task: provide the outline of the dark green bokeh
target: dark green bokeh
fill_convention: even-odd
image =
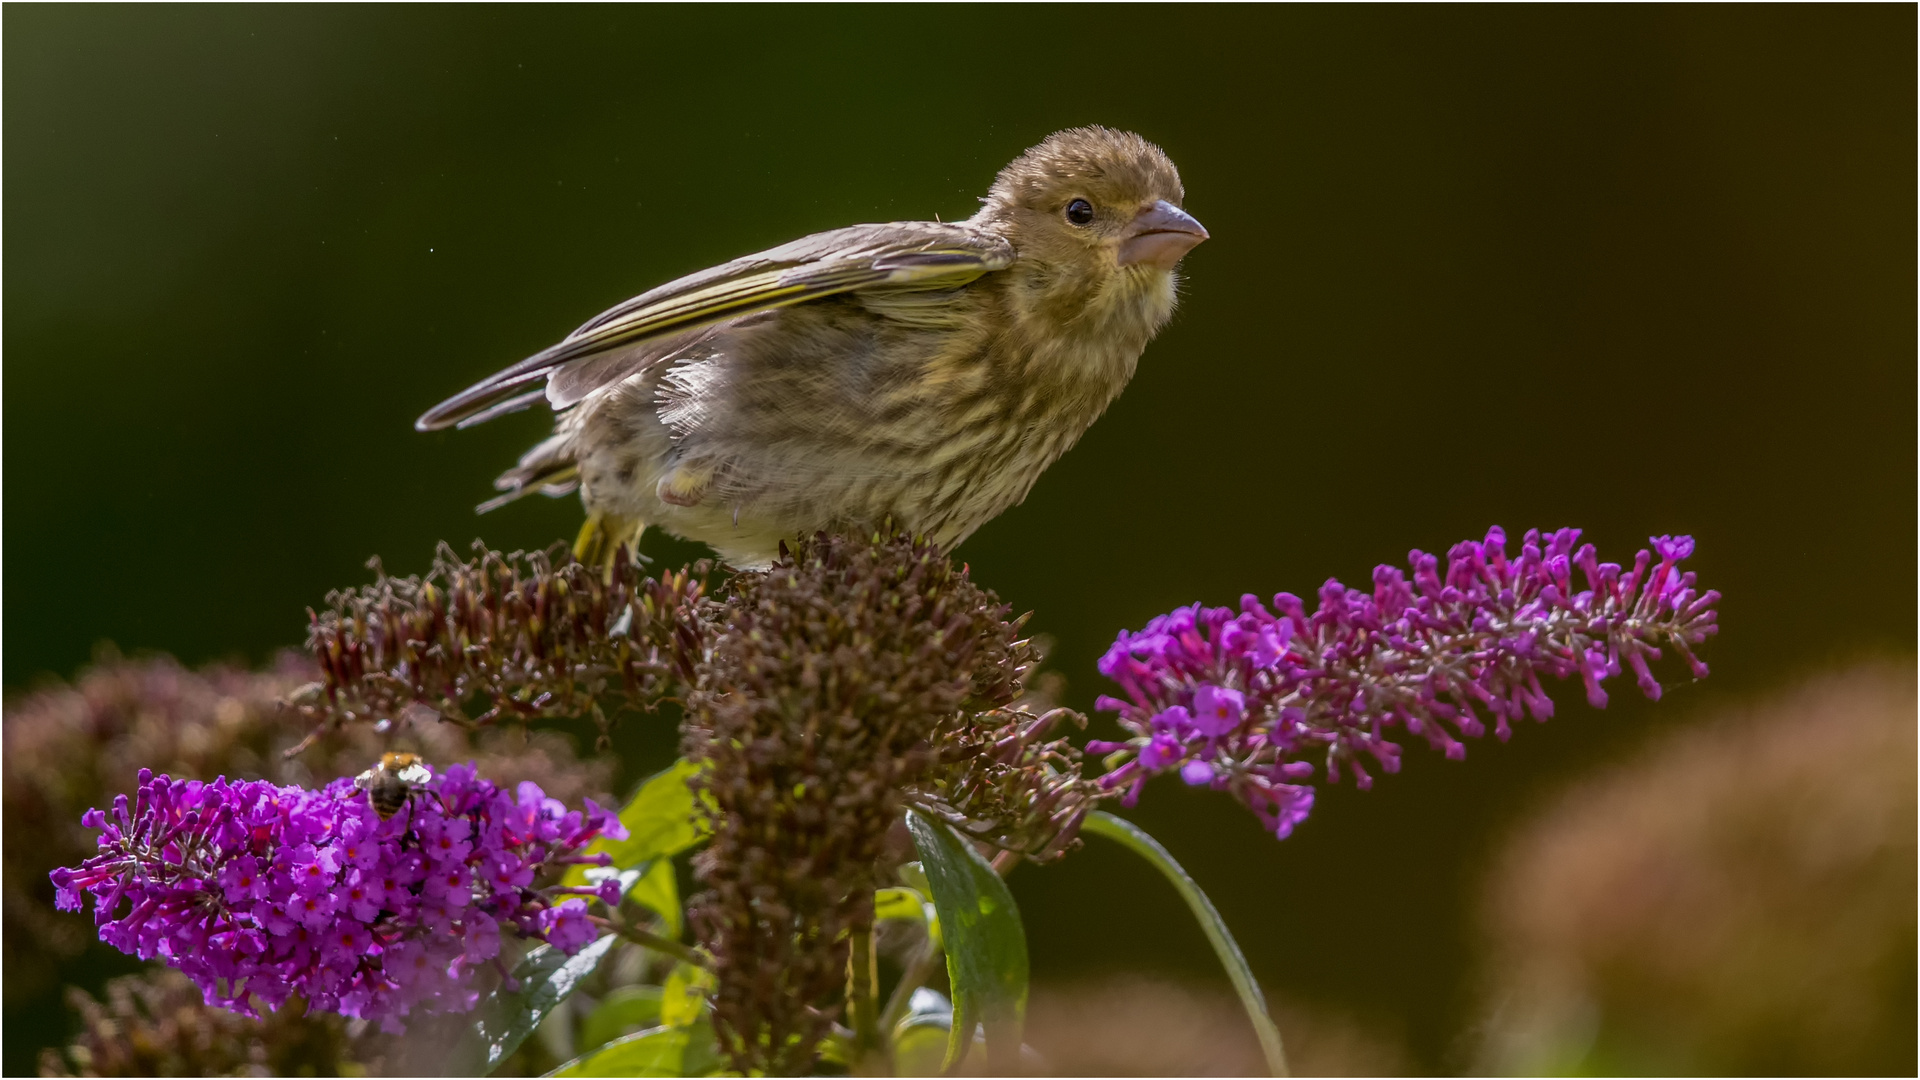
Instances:
[[[1453,1069],[1470,1014],[1471,888],[1502,828],[1546,787],[1714,698],[1771,688],[1796,670],[1868,647],[1913,648],[1915,497],[1915,11],[1910,7],[1514,8],[143,8],[10,6],[5,13],[5,684],[75,670],[100,638],[199,660],[299,642],[308,604],[363,578],[367,555],[413,573],[440,539],[536,547],[575,530],[577,502],[536,500],[475,521],[489,478],[543,432],[538,415],[428,438],[409,428],[422,409],[636,291],[732,256],[851,221],[966,216],[1000,164],[1053,129],[1092,121],[1139,130],[1169,150],[1213,239],[1189,258],[1185,303],[1118,405],[1031,495],[961,549],[979,579],[1037,617],[1082,708],[1102,689],[1092,662],[1116,632],[1180,603],[1365,579],[1371,565],[1504,526],[1582,524],[1607,558],[1627,559],[1650,532],[1695,533],[1701,580],[1727,593],[1711,681],[1650,708],[1623,685],[1605,714],[1567,693],[1557,720],[1450,766],[1421,751],[1375,792],[1330,791],[1296,837],[1278,844],[1222,797],[1157,788],[1135,813],[1210,890],[1270,991],[1398,1024],[1424,1068]],[[1016,875],[1040,979],[1126,968],[1219,978],[1172,890],[1110,846],[1093,844],[1061,866]],[[9,1010],[7,1070],[29,1067],[42,1016]]]

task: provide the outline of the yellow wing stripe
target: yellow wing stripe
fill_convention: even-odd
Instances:
[[[958,285],[974,280],[992,268],[974,252],[941,251],[924,253],[942,257],[942,261],[899,265],[862,263],[832,267],[810,267],[758,273],[654,304],[563,343],[563,347],[585,347],[583,351],[597,351],[641,338],[686,330],[756,310],[777,308],[877,284],[920,287]]]

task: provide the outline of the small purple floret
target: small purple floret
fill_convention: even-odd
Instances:
[[[1098,665],[1127,695],[1098,699],[1133,736],[1125,742],[1090,744],[1089,750],[1113,755],[1101,783],[1131,803],[1148,777],[1176,769],[1187,783],[1231,790],[1279,837],[1285,837],[1312,810],[1315,761],[1329,783],[1350,775],[1360,789],[1371,787],[1370,765],[1389,775],[1400,768],[1396,731],[1421,737],[1451,760],[1465,757],[1465,740],[1491,731],[1503,742],[1523,716],[1544,722],[1555,710],[1540,679],[1579,677],[1594,708],[1608,703],[1601,682],[1630,669],[1644,695],[1657,701],[1662,690],[1649,665],[1671,646],[1699,679],[1708,671],[1692,650],[1716,632],[1717,591],[1697,592],[1694,575],[1676,567],[1695,550],[1692,537],[1654,537],[1629,569],[1597,561],[1593,545],[1578,545],[1578,529],[1526,533],[1518,558],[1508,559],[1505,531],[1495,526],[1483,541],[1455,544],[1446,561],[1416,550],[1410,553],[1411,580],[1399,567],[1377,566],[1370,592],[1327,581],[1312,614],[1296,595],[1277,593],[1271,609],[1250,595],[1237,610],[1192,605],[1151,620],[1141,632],[1122,633]]]
[[[584,899],[530,886],[599,836],[624,837],[617,817],[589,803],[586,813],[570,812],[529,783],[509,795],[464,765],[452,767],[423,786],[394,818],[382,822],[348,778],[315,790],[253,782],[174,780],[142,769],[134,801],[118,796],[111,816],[92,809],[81,820],[101,832],[97,854],[80,866],[52,872],[59,908],[78,911],[91,893],[101,939],[130,955],[167,962],[195,980],[209,1003],[253,1016],[258,1004],[276,1008],[295,992],[317,1009],[370,1019],[396,1030],[410,1011],[470,1011],[480,999],[472,969],[499,957],[503,927],[574,953],[597,936]]]
[[[539,926],[545,937],[556,947],[569,954],[578,952],[597,937],[597,931],[589,919],[586,901],[574,897],[539,913],[538,920]]]
[[[1181,766],[1180,775],[1185,782],[1192,786],[1202,786],[1210,784],[1216,776],[1211,765],[1204,761],[1196,759],[1191,759]]]

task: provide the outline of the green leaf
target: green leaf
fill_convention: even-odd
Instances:
[[[944,1026],[921,1024],[902,1029],[894,1038],[893,1047],[895,1074],[901,1076],[932,1076],[941,1071],[950,1040],[950,1031]]]
[[[902,883],[925,896],[931,892],[931,887],[926,876],[922,863],[916,860],[903,863],[896,869],[896,875]]]
[[[1206,895],[1163,846],[1133,823],[1098,810],[1087,817],[1081,831],[1113,839],[1153,864],[1174,886],[1187,903],[1221,960],[1255,1029],[1271,1076],[1282,1077],[1290,1076],[1279,1033],[1270,1016],[1261,991],[1241,951],[1224,922]]]
[[[892,1035],[895,1076],[929,1076],[940,1071],[949,1047],[953,1023],[953,1008],[945,996],[926,987],[915,988],[910,998],[908,1011],[895,1025]],[[983,1042],[977,1033],[970,1038],[971,1043]]]
[[[850,1038],[828,1034],[818,1045],[818,1058],[821,1063],[843,1066],[850,1066],[853,1055]]]
[[[965,1057],[976,1023],[984,1028],[988,1055],[996,1070],[1018,1067],[1028,985],[1029,966],[1024,931],[1013,896],[989,863],[967,842],[943,824],[909,810],[906,820],[922,863],[943,932],[950,986],[954,997],[953,1023],[943,1068],[952,1069]]]
[[[595,1051],[572,1060],[547,1075],[551,1077],[625,1076],[675,1077],[681,1075],[681,1063],[689,1036],[688,1029],[661,1026],[632,1034],[616,1040]]]
[[[619,1076],[626,1077],[657,1077],[704,1076],[714,1071],[719,1062],[712,1029],[704,1020],[694,1025],[685,1027],[662,1026],[626,1036],[569,1062],[547,1075],[553,1077]]]
[[[625,986],[612,991],[583,1020],[578,1043],[587,1052],[635,1030],[659,1024],[663,990],[657,986]]]
[[[661,857],[648,864],[635,883],[628,890],[625,896],[659,915],[665,924],[666,936],[677,941],[683,932],[684,921],[673,864],[670,858]]]
[[[707,1003],[708,993],[715,984],[715,976],[710,970],[680,962],[670,972],[663,989],[661,1005],[661,1019],[664,1024],[677,1027],[688,1026],[700,1019]]]
[[[723,1057],[710,1021],[704,1018],[687,1028],[688,1038],[681,1065],[683,1076],[698,1077],[721,1075],[729,1072],[728,1063]]]
[[[515,991],[498,990],[479,1008],[474,1026],[476,1041],[463,1041],[460,1049],[448,1055],[445,1076],[484,1076],[498,1067],[579,983],[593,971],[619,939],[610,935],[599,938],[571,957],[545,943],[531,950],[512,971],[520,987]]]
[[[925,897],[916,890],[903,887],[891,887],[877,890],[875,896],[875,921],[893,920],[924,923],[927,917]]]
[[[623,869],[637,867],[650,860],[669,857],[691,847],[710,835],[711,828],[704,809],[699,807],[689,783],[702,766],[684,759],[645,781],[619,815],[630,836],[623,841],[601,837],[588,846],[584,854],[608,853],[613,859],[612,865]],[[574,866],[562,881],[566,885],[586,884],[585,866]]]
[[[932,890],[920,861],[904,862],[895,872],[904,885],[911,888],[923,897],[930,895]],[[944,945],[937,911],[930,902],[922,908],[928,934],[935,947],[944,950]]]
[[[945,995],[926,987],[918,987],[913,990],[908,1003],[908,1010],[895,1025],[896,1036],[913,1027],[934,1026],[945,1032],[952,1028],[952,1007]]]

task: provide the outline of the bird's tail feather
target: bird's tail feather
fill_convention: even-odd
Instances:
[[[578,465],[574,459],[571,438],[564,434],[556,434],[537,445],[523,455],[515,467],[506,471],[494,481],[494,486],[502,494],[479,505],[477,513],[485,513],[537,492],[556,497],[570,493],[579,487]]]

